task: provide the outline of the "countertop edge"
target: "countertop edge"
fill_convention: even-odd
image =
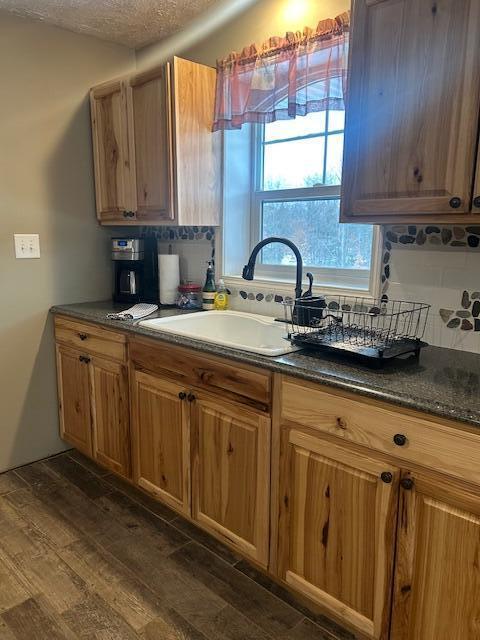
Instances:
[[[421,399],[413,396],[399,396],[398,393],[391,394],[374,386],[366,386],[335,375],[323,372],[312,372],[299,366],[277,361],[283,356],[270,357],[234,349],[197,340],[176,334],[162,333],[139,326],[138,321],[120,322],[91,316],[76,309],[69,309],[61,305],[56,305],[50,308],[50,314],[73,318],[110,329],[124,332],[159,341],[164,343],[193,349],[200,352],[222,358],[228,358],[252,366],[269,370],[273,372],[331,387],[383,402],[395,406],[423,413],[429,416],[442,418],[454,421],[470,427],[480,428],[480,417],[459,413],[457,409],[452,409],[447,405],[438,404],[425,406]]]

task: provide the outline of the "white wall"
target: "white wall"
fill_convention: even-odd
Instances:
[[[106,298],[110,295],[110,266],[108,256],[108,232],[100,229],[95,218],[88,94],[88,87],[134,69],[134,53],[126,48],[0,12],[0,76],[2,80],[2,98],[0,103],[0,288],[3,308],[0,317],[0,397],[1,407],[0,430],[0,471],[55,453],[65,447],[58,437],[56,390],[52,326],[48,311],[53,304]],[[40,233],[41,260],[14,260],[13,237],[15,233]]]

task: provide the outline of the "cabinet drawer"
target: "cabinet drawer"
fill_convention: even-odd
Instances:
[[[137,368],[169,376],[183,381],[185,385],[192,385],[218,394],[222,397],[232,399],[262,410],[268,410],[270,406],[271,390],[271,373],[258,369],[242,365],[232,364],[223,360],[201,354],[192,350],[163,345],[147,339],[138,339],[131,342],[129,346],[130,359]]]
[[[126,361],[126,339],[123,334],[103,329],[97,326],[89,324],[81,323],[60,317],[55,317],[55,335],[57,342],[79,349],[87,353],[101,355],[111,359],[122,361]]]
[[[281,385],[281,420],[305,426],[393,456],[404,462],[424,466],[480,485],[480,434],[476,434],[422,418],[405,414],[374,405],[367,400],[361,401],[328,393],[318,386],[307,383],[300,384],[285,377]]]

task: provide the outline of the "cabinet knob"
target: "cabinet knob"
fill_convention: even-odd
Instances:
[[[457,209],[461,206],[462,202],[461,198],[457,197],[452,197],[449,202],[451,208]]]
[[[83,341],[87,339],[87,334],[81,333],[78,334],[79,339]]]
[[[398,446],[403,446],[406,444],[407,440],[406,436],[402,434],[395,434],[393,438],[393,442]]]
[[[401,487],[406,490],[412,490],[414,486],[414,481],[410,478],[402,478],[400,482]]]
[[[178,396],[180,400],[184,400],[187,396],[186,392],[183,391],[178,393]]]
[[[189,393],[187,397],[187,400],[190,402],[192,402],[196,400],[196,396],[192,393]]]
[[[473,203],[474,207],[479,208],[480,208],[480,196],[476,196],[473,201]]]
[[[393,476],[391,472],[382,472],[380,477],[383,482],[388,484],[392,482],[393,478]]]
[[[124,211],[123,214],[124,217],[127,218],[131,218],[135,217],[135,212],[131,211]]]

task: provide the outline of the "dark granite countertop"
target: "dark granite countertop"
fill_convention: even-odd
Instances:
[[[262,367],[273,371],[339,388],[400,406],[425,412],[434,415],[461,421],[480,429],[480,355],[456,350],[434,347],[423,349],[418,362],[413,359],[395,361],[380,370],[368,368],[364,365],[326,354],[314,354],[305,350],[274,358],[241,351],[172,334],[162,333],[139,326],[138,321],[116,321],[106,319],[106,314],[113,311],[124,309],[126,305],[116,306],[111,302],[94,302],[54,306],[51,312],[99,324],[103,326],[150,337],[164,342],[188,347],[208,353]],[[171,316],[187,312],[169,308],[160,310],[148,318]]]

